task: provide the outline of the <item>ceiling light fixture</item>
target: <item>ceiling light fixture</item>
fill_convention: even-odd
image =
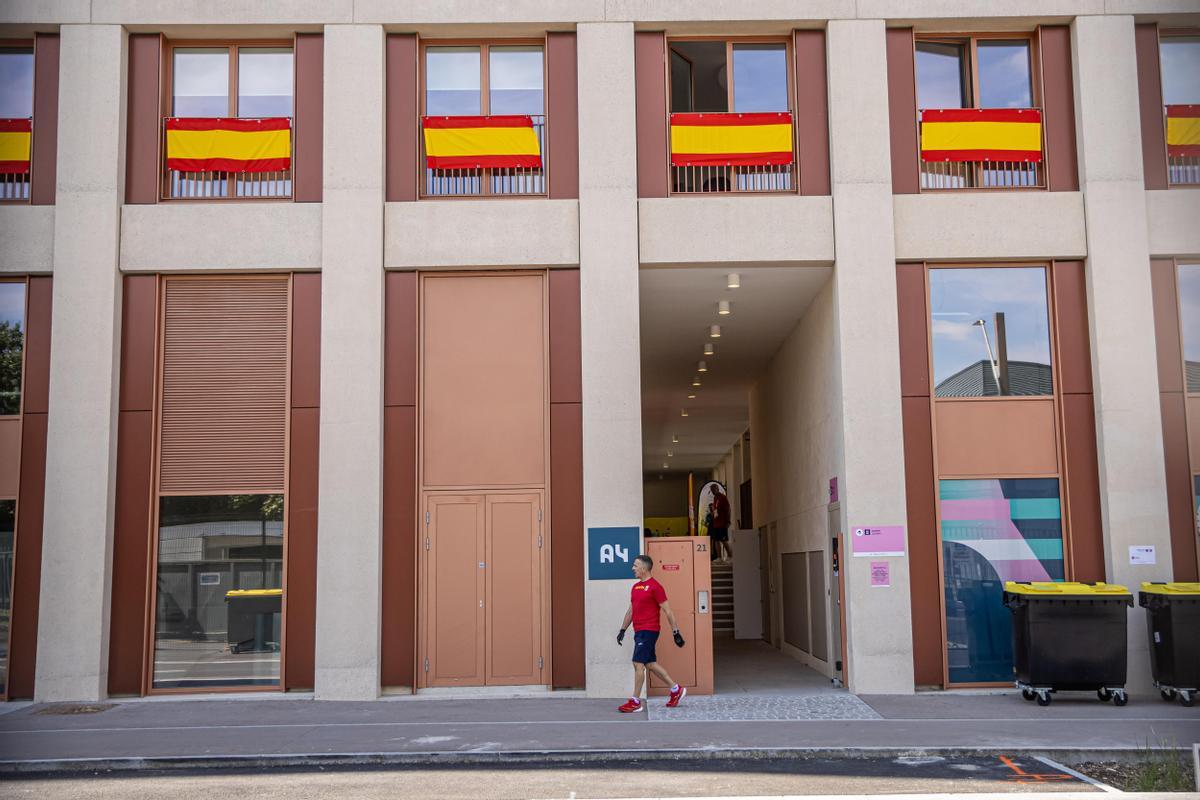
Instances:
[[[684,409],[681,409],[681,417],[688,417],[688,411],[686,408],[682,408]]]
[[[675,444],[679,443],[679,438],[676,434],[672,434],[672,443]]]
[[[669,469],[669,464],[665,463],[661,466],[664,470]]]
[[[710,338],[716,339],[721,337],[721,325],[710,325],[709,334]]]
[[[730,314],[731,312],[730,302],[726,300],[720,300],[718,303],[718,315],[726,316]]]
[[[731,273],[727,275],[727,289],[735,289],[740,288],[740,275],[737,273]]]
[[[707,356],[711,356],[715,354],[715,346],[711,343],[706,343],[703,348],[703,354]]]
[[[693,377],[691,385],[694,387],[700,387],[702,384],[698,376]]]
[[[696,394],[692,393],[687,395],[687,399],[691,400],[692,399],[696,399]],[[686,414],[683,415],[686,416]]]
[[[666,453],[667,457],[669,458],[673,457],[673,451],[669,450]]]
[[[708,371],[706,363],[703,359],[698,362],[697,372],[703,373]]]

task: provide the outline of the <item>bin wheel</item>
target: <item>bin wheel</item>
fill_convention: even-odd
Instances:
[[[1124,690],[1115,690],[1113,693],[1113,703],[1117,706],[1125,706],[1128,702],[1128,697]]]
[[[1165,702],[1172,702],[1175,698],[1177,693],[1175,689],[1171,688],[1162,688],[1160,691],[1160,695]]]
[[[1047,692],[1037,692],[1036,697],[1037,706],[1049,706],[1051,703],[1051,695]]]
[[[239,647],[237,644],[234,644],[230,645],[230,650],[231,654],[238,654],[239,652]]]
[[[1193,691],[1189,690],[1180,690],[1179,695],[1181,704],[1186,707],[1193,707],[1195,700],[1195,695]]]
[[[1032,689],[1023,688],[1021,692],[1023,699],[1027,701],[1032,701],[1036,698],[1036,694]]]
[[[1096,693],[1100,701],[1105,702],[1113,699],[1113,695],[1108,689],[1104,688],[1099,688]]]

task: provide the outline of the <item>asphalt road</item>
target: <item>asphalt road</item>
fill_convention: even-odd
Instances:
[[[1100,790],[1031,757],[938,758],[934,757],[841,759],[825,758],[690,761],[676,764],[662,761],[595,766],[487,767],[329,770],[170,772],[9,779],[0,784],[0,794],[6,798],[72,798],[76,800],[135,800],[168,797],[172,800],[211,799],[215,797],[308,798],[315,800],[420,798],[424,800],[538,798],[732,797],[793,795],[1096,792]]]

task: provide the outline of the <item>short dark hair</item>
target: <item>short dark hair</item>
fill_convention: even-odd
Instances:
[[[639,554],[635,559],[635,561],[639,561],[643,563],[644,567],[648,570],[652,570],[654,565],[653,559],[649,556],[644,554]]]

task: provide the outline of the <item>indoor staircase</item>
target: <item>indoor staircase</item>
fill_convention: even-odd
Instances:
[[[722,563],[717,561],[712,563],[712,597],[713,631],[715,636],[732,636],[734,632],[734,603],[732,563]]]

